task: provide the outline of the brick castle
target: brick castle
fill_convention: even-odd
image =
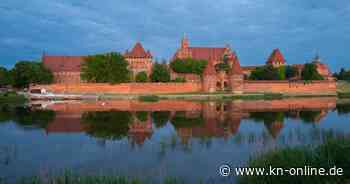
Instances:
[[[172,80],[178,77],[186,78],[187,84],[122,84],[117,87],[105,86],[107,90],[123,93],[153,93],[184,92],[202,92],[231,91],[235,93],[254,92],[283,92],[288,91],[313,92],[320,90],[326,92],[335,92],[336,85],[331,73],[327,65],[321,62],[320,57],[316,56],[312,62],[316,65],[318,72],[327,80],[323,81],[317,81],[312,85],[304,86],[300,80],[304,64],[297,64],[293,65],[298,69],[298,76],[292,81],[252,81],[246,80],[249,76],[258,66],[241,66],[237,54],[227,45],[223,47],[191,47],[188,37],[184,37],[181,42],[181,46],[176,52],[170,62],[176,59],[185,59],[190,58],[198,60],[207,60],[208,64],[204,71],[202,76],[194,74],[187,74],[177,73],[171,70],[170,72]],[[85,56],[51,56],[44,54],[42,60],[45,66],[53,72],[54,76],[54,84],[49,87],[52,91],[58,91],[62,92],[62,86],[65,86],[64,92],[68,92],[71,90],[75,92],[97,92],[102,89],[95,86],[104,84],[98,84],[94,85],[85,83],[80,78],[80,70],[81,66],[85,61]],[[129,64],[129,69],[134,76],[140,72],[145,72],[150,76],[153,63],[153,57],[150,51],[144,49],[141,43],[136,43],[131,51],[127,50],[123,55]],[[275,49],[267,60],[265,65],[271,65],[275,67],[285,66],[287,63],[283,55],[279,49]],[[225,62],[229,65],[229,71],[216,70],[216,65]],[[174,91],[167,91],[166,88],[172,89]],[[90,91],[89,88],[95,88],[95,90]],[[80,86],[85,89],[77,89]],[[68,90],[67,86],[71,86]]]

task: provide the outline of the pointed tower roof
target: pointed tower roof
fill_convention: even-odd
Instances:
[[[147,53],[140,42],[137,42],[134,47],[131,51],[132,52],[126,52],[124,55],[125,57],[130,58],[152,58],[152,54],[148,50]]]
[[[316,55],[313,60],[312,62],[315,63],[321,63],[321,59],[319,55],[320,54],[316,54]]]
[[[243,74],[243,73],[242,69],[240,65],[240,62],[237,56],[235,56],[235,58],[233,62],[232,66],[230,70],[230,75],[232,75]]]
[[[277,48],[278,49],[274,49],[267,62],[267,64],[275,64],[276,62],[280,62],[281,64],[285,64],[286,62],[284,57],[280,50]]]

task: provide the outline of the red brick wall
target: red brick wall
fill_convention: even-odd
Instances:
[[[178,93],[186,93],[197,92],[201,91],[202,87],[201,83],[128,83],[115,85],[105,84],[95,84],[82,83],[78,84],[63,84],[41,85],[34,86],[31,88],[36,88],[45,89],[49,92],[58,93],[67,93],[92,94],[96,93],[125,94],[155,94]]]
[[[264,92],[275,93],[301,94],[335,94],[336,92],[336,82],[334,81],[316,81],[308,82],[300,81],[296,82],[282,81],[244,81],[243,88],[243,92],[248,93]]]
[[[171,71],[170,73],[172,81],[173,80],[174,80],[178,77],[186,79],[187,82],[199,82],[201,81],[201,77],[199,75],[195,74],[188,74],[178,73]]]

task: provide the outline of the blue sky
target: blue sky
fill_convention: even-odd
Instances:
[[[274,48],[280,48],[289,63],[303,63],[310,60],[318,52],[325,63],[329,64],[333,71],[342,67],[350,68],[350,55],[347,51],[350,44],[350,0],[216,0],[101,0],[1,0],[0,7],[0,53],[1,65],[8,67],[13,66],[17,60],[31,60],[40,59],[43,50],[49,54],[60,55],[83,55],[113,51],[123,52],[131,48],[136,41],[141,41],[146,49],[150,49],[155,57],[169,59],[179,46],[181,38],[186,32],[192,46],[224,46],[228,43],[236,51],[241,61],[241,65],[263,64]]]

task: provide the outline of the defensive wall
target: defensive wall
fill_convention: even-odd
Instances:
[[[185,83],[126,83],[113,85],[109,84],[93,83],[64,84],[40,85],[32,86],[31,89],[44,89],[49,92],[60,94],[64,93],[75,94],[163,94],[196,93],[203,91],[203,84],[199,82],[187,82]],[[336,81],[296,81],[292,82],[288,81],[244,81],[241,88],[243,93],[277,93],[301,95],[303,94],[318,95],[336,95]]]

